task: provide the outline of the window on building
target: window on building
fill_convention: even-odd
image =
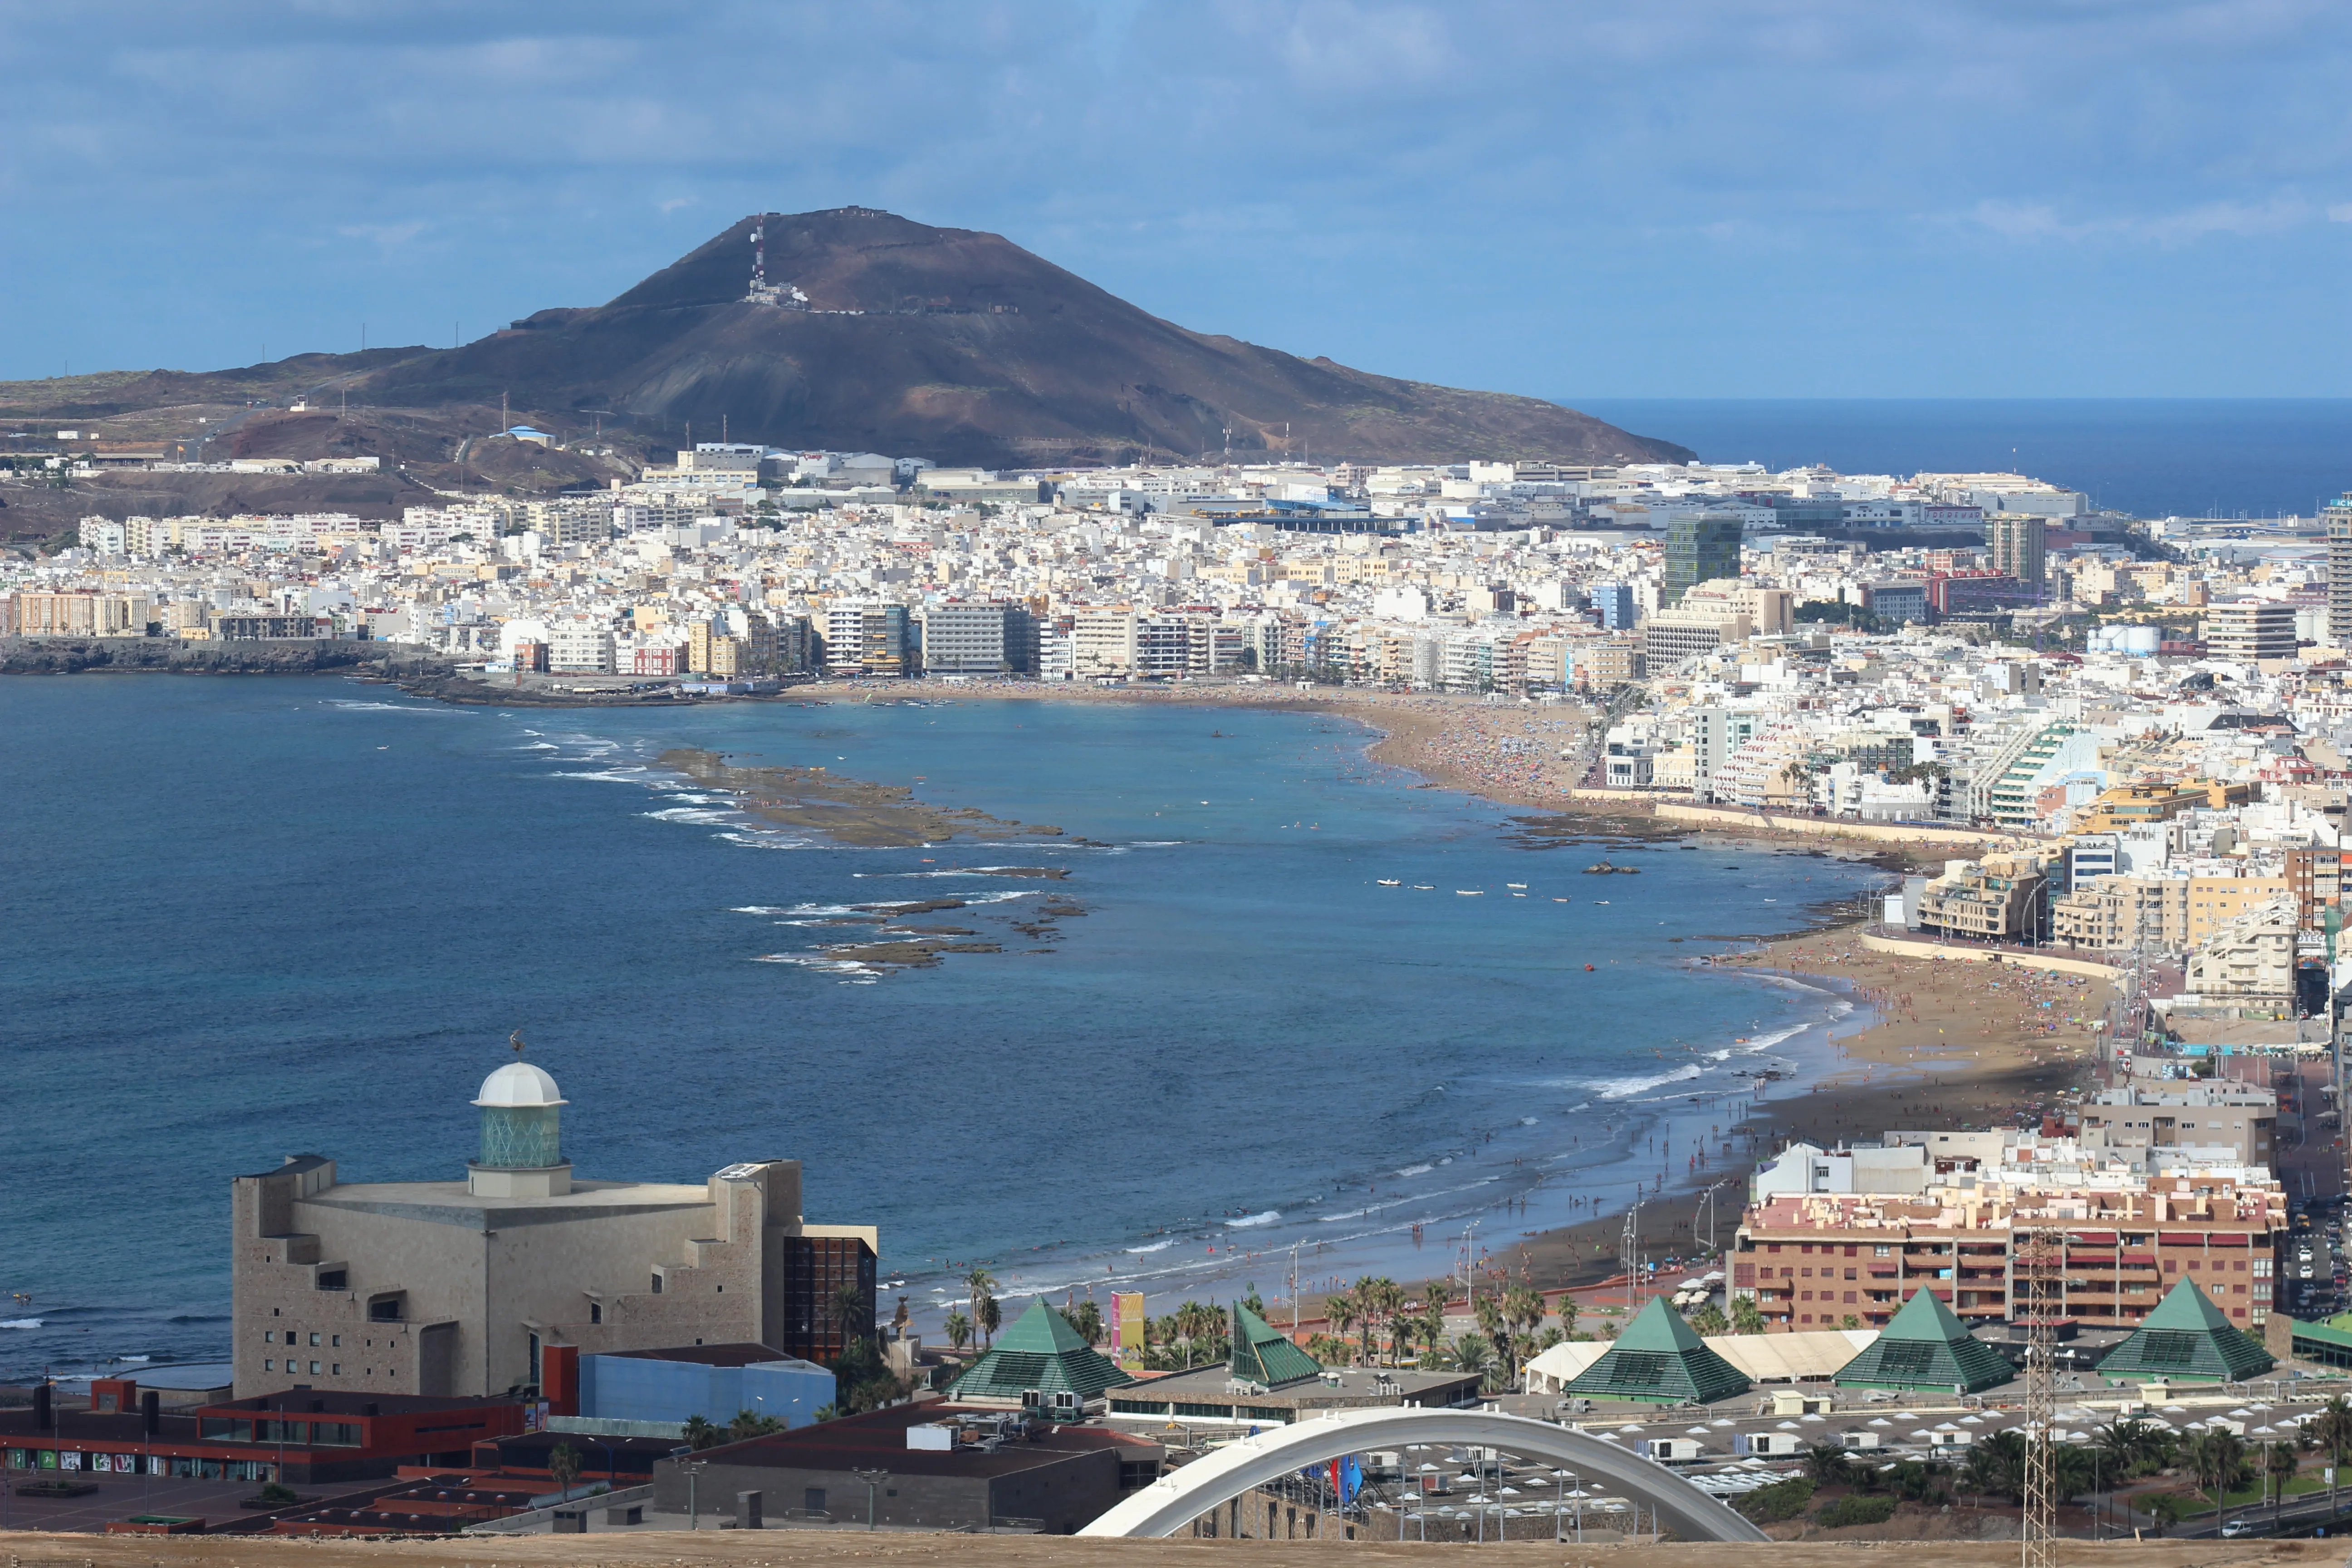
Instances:
[[[315,1375],[319,1373],[321,1364],[316,1361],[312,1361],[308,1363],[309,1374]]]
[[[311,1347],[318,1347],[320,1343],[320,1335],[315,1331],[309,1335],[309,1342]]]
[[[331,1374],[339,1376],[341,1375],[341,1363],[332,1363],[331,1367]]]
[[[341,1338],[339,1334],[331,1336],[331,1343],[332,1347],[340,1348],[341,1344]]]
[[[274,1359],[268,1358],[265,1358],[264,1368],[266,1372],[274,1371]]]
[[[602,1310],[600,1303],[592,1302],[590,1309],[590,1320],[592,1324],[602,1323]]]
[[[650,1289],[652,1293],[659,1294],[663,1292],[663,1277],[657,1272],[652,1275]]]

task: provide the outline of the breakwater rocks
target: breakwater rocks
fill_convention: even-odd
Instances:
[[[310,674],[340,671],[364,672],[393,679],[433,679],[451,673],[447,662],[418,649],[391,644],[334,639],[290,639],[268,641],[191,642],[173,637],[0,637],[0,674],[68,674],[89,671],[113,671],[202,674]]]

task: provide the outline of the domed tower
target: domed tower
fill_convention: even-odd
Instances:
[[[493,1071],[483,1082],[474,1104],[481,1110],[479,1159],[468,1163],[470,1192],[476,1195],[500,1197],[561,1196],[572,1191],[571,1165],[561,1152],[560,1107],[566,1103],[551,1076],[538,1067],[518,1059]]]

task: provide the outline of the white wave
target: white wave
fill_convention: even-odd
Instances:
[[[983,893],[978,893],[965,896],[964,901],[971,904],[1000,903],[1022,899],[1040,896],[1040,889],[1018,889]]]
[[[761,909],[758,912],[795,916],[844,916],[875,912],[861,910],[846,905],[803,904],[784,909]]]
[[[559,772],[546,776],[644,784],[647,771],[642,767],[585,772]]]
[[[786,964],[803,967],[824,973],[865,976],[876,975],[881,973],[874,967],[856,961],[827,958],[818,955],[777,953],[756,955],[751,962]]]
[[[559,751],[561,748],[550,742],[535,742],[526,745],[509,748],[513,750],[530,752],[547,752]]]
[[[681,822],[703,825],[712,825],[734,820],[733,814],[694,806],[677,806],[637,814],[641,816],[654,820]]]
[[[1166,840],[1164,841],[1131,841],[1129,847],[1180,847],[1188,842],[1183,840]]]
[[[1225,1222],[1226,1228],[1250,1228],[1266,1226],[1277,1222],[1283,1217],[1279,1211],[1268,1210],[1258,1214]]]
[[[1707,1060],[1718,1063],[1728,1059],[1732,1053],[1728,1047],[1706,1054]]]
[[[437,705],[426,705],[343,700],[329,700],[324,705],[345,711],[374,711],[426,714],[440,716],[474,716],[466,710]]]
[[[1702,1070],[1695,1064],[1687,1064],[1660,1075],[1607,1080],[1591,1086],[1596,1098],[1604,1100],[1621,1100],[1670,1083],[1688,1080],[1699,1077]]]
[[[739,906],[730,908],[730,912],[740,912],[757,915],[776,915],[792,912],[785,908],[766,906]]]
[[[0,1321],[0,1330],[15,1329],[19,1330],[36,1330],[43,1327],[43,1321],[39,1319],[19,1319],[17,1320]]]
[[[1400,1169],[1392,1173],[1395,1177],[1402,1178],[1430,1173],[1434,1167],[1431,1163],[1422,1163]]]
[[[1741,1055],[1755,1055],[1768,1050],[1812,1026],[1812,1022],[1809,1021],[1759,1036],[1750,1037],[1738,1047]]]
[[[1161,1251],[1176,1244],[1173,1237],[1139,1247],[1129,1247],[1124,1250],[1130,1255],[1141,1255]]]
[[[717,795],[679,792],[665,793],[663,798],[691,805],[707,805],[721,802],[732,804],[735,798],[728,795]]]
[[[1527,1116],[1520,1119],[1518,1124],[1522,1126],[1532,1126],[1537,1123],[1538,1118],[1531,1116]]]
[[[116,1361],[127,1363],[144,1363],[152,1361],[152,1356],[147,1354],[127,1354],[115,1357]]]
[[[754,832],[730,832],[717,833],[714,837],[743,847],[768,849],[788,850],[809,847],[809,840]]]

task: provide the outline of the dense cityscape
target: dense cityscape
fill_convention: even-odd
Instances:
[[[2021,1528],[1998,1502],[2056,1485],[2067,1531],[2239,1531],[2247,1454],[2335,1454],[2352,1440],[2352,1413],[2326,1396],[2352,1360],[2335,1229],[2345,1178],[2331,1016],[2350,710],[2331,581],[2352,565],[2352,504],[2317,519],[2137,521],[2020,474],[1850,475],[1738,465],[1216,466],[1008,472],[728,443],[698,445],[604,490],[541,500],[470,493],[377,522],[342,515],[87,518],[72,544],[6,565],[0,628],[32,650],[128,640],[197,650],[378,645],[486,702],[750,702],[905,691],[1332,701],[1380,725],[1417,711],[1427,772],[1552,809],[1899,857],[1867,924],[1738,953],[1728,963],[1841,975],[1874,1002],[1880,1063],[1951,1103],[1854,1102],[1829,1124],[1752,1117],[1691,1158],[1759,1159],[1733,1234],[1665,1261],[1638,1243],[1552,1279],[1474,1251],[1450,1280],[1148,1308],[1141,1293],[1002,1309],[984,1268],[933,1342],[884,1300],[873,1227],[802,1226],[795,1166],[732,1165],[704,1190],[636,1186],[578,1217],[577,1279],[517,1277],[487,1323],[457,1286],[468,1265],[335,1216],[352,1202],[435,1236],[435,1214],[560,1205],[572,1190],[547,1075],[518,1064],[483,1084],[484,1153],[456,1188],[339,1187],[331,1159],[241,1181],[235,1369],[159,1416],[168,1373],[122,1375],[31,1392],[6,1455],[68,1500],[91,1473],[263,1484],[283,1533],[403,1534],[404,1510],[541,1529],[624,1529],[667,1514],[835,1518],[824,1499],[872,1445],[979,1458],[1030,1422],[1059,1421],[1039,1466],[1118,1462],[1044,1516],[993,1493],[872,1506],[902,1526],[1076,1530],[1268,1425],[1427,1405],[1535,1418],[1668,1464],[1751,1519],[1856,1528],[1973,1499],[1969,1531]],[[1649,1501],[1584,1458],[1578,1498],[1498,1504],[1546,1483],[1540,1444],[1496,1470],[1452,1442],[1365,1451],[1184,1516],[1192,1534],[1639,1537]],[[717,1205],[706,1234],[742,1235],[747,1202],[790,1215],[776,1263],[598,1227],[596,1214]],[[2112,1456],[2115,1474],[2030,1480],[2040,1430],[2069,1421]],[[121,454],[64,430],[19,470],[65,481]],[[415,1411],[479,1411],[472,1449],[415,1455]],[[2315,1516],[2311,1477],[2285,1461],[2273,1525]],[[691,1498],[678,1443],[737,1468]],[[569,1506],[592,1450],[612,1501]],[[1967,1020],[1983,1037],[1963,1063],[1944,1034]],[[350,1496],[299,1508],[296,1491],[332,1480]],[[469,1471],[454,1494],[415,1465]],[[298,1395],[326,1425],[280,1416]]]

